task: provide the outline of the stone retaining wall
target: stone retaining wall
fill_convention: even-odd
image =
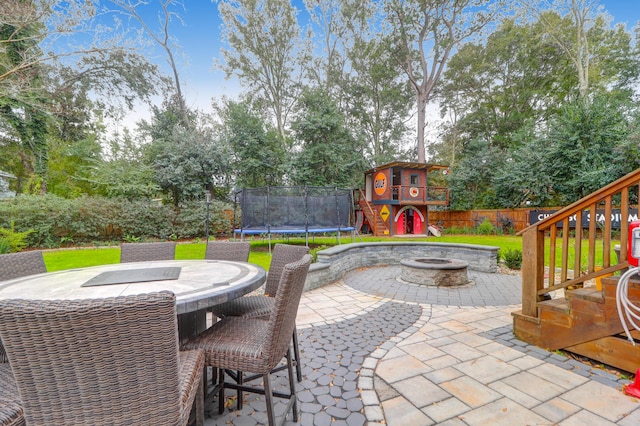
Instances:
[[[354,243],[335,246],[317,253],[317,262],[311,265],[305,285],[305,290],[313,289],[338,280],[348,272],[361,267],[390,265],[399,263],[401,259],[413,257],[430,257],[458,259],[467,261],[471,270],[493,273],[497,272],[497,257],[498,247],[465,244],[420,242],[373,242],[369,243]]]

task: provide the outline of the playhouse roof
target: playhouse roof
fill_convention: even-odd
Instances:
[[[450,168],[445,165],[432,164],[413,162],[403,162],[397,161],[377,166],[365,172],[366,174],[375,172],[382,169],[386,169],[394,167],[398,167],[406,169],[423,170],[431,171],[432,170],[442,170]]]

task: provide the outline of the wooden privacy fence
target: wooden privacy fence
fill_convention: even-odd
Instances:
[[[507,232],[514,232],[518,233],[537,222],[545,220],[554,213],[565,209],[565,207],[547,207],[543,208],[500,209],[496,210],[445,211],[429,210],[429,222],[440,226],[446,229],[454,227],[463,228],[475,228],[486,219],[497,228]],[[593,215],[597,224],[594,231],[588,215],[580,215],[581,220],[577,220],[579,216],[574,213],[569,218],[569,228],[595,232],[596,235],[601,237],[605,227],[605,215],[609,215],[611,219],[611,231],[619,232],[622,225],[622,210],[618,204],[611,206],[610,211],[606,211],[603,205],[598,207]],[[627,205],[625,212],[627,216],[626,224],[639,219],[638,207],[634,205]]]
[[[533,209],[525,208],[517,209],[481,210],[456,211],[448,210],[429,210],[429,223],[436,224],[446,229],[454,227],[463,228],[473,228],[480,224],[486,218],[496,227],[506,231],[513,230],[517,232],[525,229],[529,224],[530,213]]]

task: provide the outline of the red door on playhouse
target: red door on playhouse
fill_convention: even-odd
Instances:
[[[397,225],[396,234],[399,235],[404,235],[405,233],[405,212],[402,212],[399,216],[397,220]]]
[[[422,222],[421,218],[419,214],[414,214],[413,227],[413,234],[422,234]]]
[[[421,234],[423,229],[421,216],[417,210],[411,209],[406,209],[399,214],[396,224],[396,235],[413,234]]]

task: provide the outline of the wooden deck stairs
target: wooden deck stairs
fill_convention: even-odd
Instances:
[[[628,233],[631,202],[637,203],[640,183],[640,168],[539,222],[531,225],[520,233],[523,237],[522,291],[522,310],[513,314],[514,333],[519,339],[549,350],[566,350],[634,374],[640,367],[640,333],[630,326],[635,344],[628,340],[619,317],[616,300],[616,290],[620,274],[628,267],[626,242]],[[640,307],[640,278],[636,276],[629,283],[627,296],[630,303]],[[588,229],[570,227],[570,220],[581,225],[583,217],[591,218],[600,217],[599,224],[594,220],[589,221]],[[613,226],[614,208],[619,208],[620,223],[618,231]],[[615,244],[619,244],[619,260],[612,261]],[[545,300],[547,294],[564,294],[551,300]],[[597,263],[596,250],[602,250],[602,261]],[[599,278],[603,288],[599,290],[592,283]]]
[[[523,315],[519,312],[514,314],[514,328],[519,339],[549,350],[564,350],[584,356],[629,372],[635,372],[640,367],[640,333],[636,332],[632,333],[633,337],[639,340],[634,347],[624,333],[616,305],[616,288],[619,277],[609,277],[602,280],[602,292],[591,286],[566,292],[566,297],[543,301],[538,303],[539,316],[536,318]],[[640,306],[640,280],[630,280],[628,295],[630,302]]]

